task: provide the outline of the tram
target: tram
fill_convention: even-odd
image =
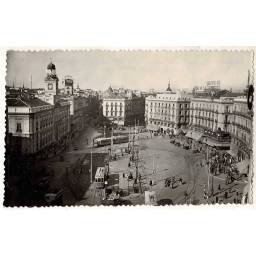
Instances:
[[[108,176],[107,169],[106,167],[98,167],[96,171],[95,178],[96,189],[97,188],[104,188],[105,184],[105,180],[106,181],[108,177],[106,176]]]
[[[97,147],[109,145],[111,145],[111,137],[107,138],[98,138],[94,140],[94,146]],[[113,136],[113,144],[119,144],[129,142],[129,137],[124,135],[120,135],[118,136]]]

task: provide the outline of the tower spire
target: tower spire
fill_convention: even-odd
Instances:
[[[168,88],[165,90],[171,92],[172,91],[170,87],[170,79],[168,82]]]
[[[248,70],[248,77],[247,86],[251,85],[250,84],[250,70]]]

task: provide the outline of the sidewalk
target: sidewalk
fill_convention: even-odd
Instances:
[[[95,185],[95,183],[92,183],[88,189],[85,193],[82,200],[77,203],[77,205],[90,205],[88,206],[102,205],[102,200],[105,196],[105,192],[104,189],[97,189]]]

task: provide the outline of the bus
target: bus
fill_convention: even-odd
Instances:
[[[107,137],[109,138],[98,138],[94,140],[94,146],[97,147],[109,145],[111,145],[111,137]],[[129,137],[125,135],[119,135],[117,136],[113,136],[113,144],[117,144],[129,142]]]
[[[98,167],[96,171],[95,178],[96,189],[97,188],[104,188],[105,184],[105,182],[107,179],[107,174],[108,176],[107,169],[106,167]]]

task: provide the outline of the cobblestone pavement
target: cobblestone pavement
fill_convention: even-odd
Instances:
[[[209,176],[210,181],[209,183],[211,189],[213,186],[214,191],[213,196],[208,199],[204,197],[204,192],[206,191],[208,183],[208,171],[204,153],[199,153],[193,154],[191,150],[187,150],[169,143],[169,139],[160,136],[156,136],[151,138],[137,142],[140,148],[139,155],[139,172],[141,175],[142,193],[147,190],[156,192],[157,201],[168,199],[172,200],[174,204],[181,204],[190,203],[194,204],[205,203],[216,203],[216,195],[219,201],[227,203],[228,202],[233,202],[234,198],[240,193],[245,185],[244,181],[232,183],[233,184],[226,185],[224,175],[214,176]],[[128,168],[129,156],[125,156],[117,161],[110,162],[110,169],[111,173],[120,173],[120,177],[123,177],[124,172],[127,176],[130,172],[135,178],[135,169],[133,164]],[[165,187],[165,179],[170,178],[171,177],[182,178],[182,184],[176,184],[173,188],[169,187]],[[134,196],[132,193],[129,199],[134,203],[143,203],[143,195],[138,202],[138,197],[136,197],[137,201],[132,198]],[[120,185],[123,190],[128,184],[120,178]],[[228,191],[229,196],[225,199],[225,192]],[[128,186],[132,188],[132,181],[130,181]],[[151,180],[153,185],[149,186]],[[219,185],[221,189],[219,191]]]
[[[114,145],[114,151],[118,159],[110,162],[110,175],[117,175],[119,188],[127,192],[129,187],[129,195],[122,197],[134,204],[144,204],[145,200],[144,195],[144,191],[155,191],[156,195],[158,201],[169,199],[175,204],[181,204],[190,203],[195,204],[216,202],[216,195],[219,202],[233,202],[235,198],[239,197],[245,185],[245,181],[241,181],[226,185],[224,175],[214,176],[210,176],[210,187],[214,189],[213,196],[208,199],[204,197],[204,193],[207,187],[208,181],[208,170],[206,164],[204,153],[194,153],[190,150],[186,150],[170,143],[168,137],[156,136],[150,136],[147,132],[135,138],[135,143],[139,148],[139,153],[138,170],[141,176],[141,182],[136,186],[140,191],[135,193],[133,186],[134,180],[127,181],[127,177],[131,172],[134,178],[136,176],[134,163],[129,160],[131,155],[127,153],[121,154],[121,147],[123,150],[128,147],[128,143]],[[70,205],[74,204],[85,205],[98,205],[102,202],[103,192],[95,189],[94,184],[90,185],[90,179],[89,166],[81,172],[68,173],[68,179],[66,167],[82,159],[86,159],[90,164],[90,155],[93,136],[94,137],[100,134],[96,130],[90,129],[85,132],[71,144],[67,151],[62,154],[63,158],[61,162],[59,155],[47,162],[48,167],[54,170],[54,175],[51,181],[51,188],[59,187],[63,190],[64,200],[64,205]],[[103,166],[104,162],[104,157],[108,152],[109,146],[93,148],[93,178],[98,166]],[[165,180],[172,177],[178,179],[182,178],[182,183],[177,183],[172,187],[165,187]],[[225,192],[229,192],[227,198]]]

